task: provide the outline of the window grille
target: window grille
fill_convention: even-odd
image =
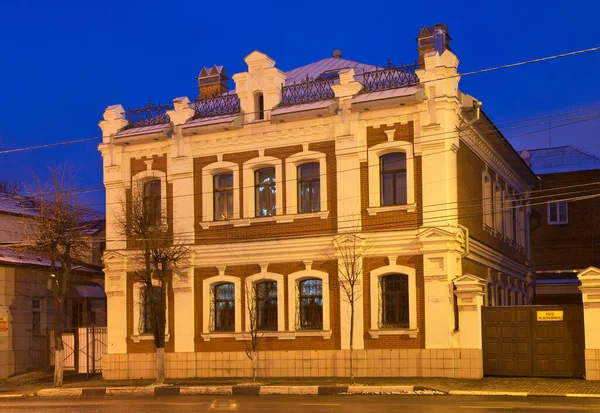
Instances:
[[[276,213],[276,191],[275,172],[275,168],[263,168],[255,172],[255,193],[256,217],[274,216]]]
[[[156,226],[160,225],[161,219],[161,180],[151,180],[145,182],[143,186],[143,194],[144,216],[147,217],[149,226]]]
[[[214,286],[214,307],[215,311],[214,322],[214,331],[235,331],[235,288],[233,283],[225,283]]]
[[[299,283],[299,295],[300,325],[300,329],[318,330],[323,328],[323,305],[322,284],[322,280],[318,279],[307,279],[309,280],[304,280]]]
[[[408,281],[408,276],[401,274],[394,274],[385,276],[380,278],[381,291],[382,313],[380,323],[380,328],[409,328],[409,304]]]
[[[278,307],[277,294],[277,282],[269,280],[256,283],[255,285],[256,303],[256,321],[258,330],[277,330],[278,324],[277,305]]]

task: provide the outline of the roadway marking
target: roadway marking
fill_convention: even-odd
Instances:
[[[237,411],[238,409],[238,404],[237,404],[235,399],[214,399],[209,408],[210,410],[223,411]]]
[[[340,404],[328,403],[304,403],[306,404],[300,403],[301,406],[340,406]]]

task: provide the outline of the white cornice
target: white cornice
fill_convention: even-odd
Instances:
[[[527,265],[518,262],[482,243],[471,238],[469,243],[470,251],[466,258],[477,262],[485,266],[493,268],[499,271],[510,275],[524,281],[526,280],[526,275],[530,269]]]
[[[500,174],[503,179],[508,182],[520,193],[526,193],[531,189],[506,162],[504,162],[490,146],[485,141],[477,131],[471,127],[460,133],[460,135],[463,140],[481,159],[499,174]]]

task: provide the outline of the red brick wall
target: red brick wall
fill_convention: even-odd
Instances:
[[[600,248],[600,201],[596,198],[572,202],[568,202],[568,225],[549,225],[547,219],[547,200],[570,198],[585,195],[598,194],[598,185],[593,185],[562,189],[563,187],[598,182],[600,181],[600,170],[592,170],[566,173],[541,175],[541,187],[544,191],[533,196],[549,196],[532,201],[541,204],[532,206],[533,211],[531,219],[531,244],[532,258],[537,270],[584,269],[592,265],[596,266],[600,265],[600,251],[594,252],[594,240],[597,240],[596,249]]]
[[[297,337],[291,340],[280,340],[276,338],[267,337],[263,338],[260,344],[260,350],[306,350],[310,349],[319,350],[341,349],[340,324],[338,315],[340,304],[340,296],[336,261],[315,261],[312,265],[312,269],[329,273],[330,325],[332,333],[331,339],[324,339],[320,337]],[[245,342],[234,338],[218,338],[212,334],[210,341],[205,341],[201,338],[203,318],[203,298],[208,298],[208,293],[203,291],[203,280],[218,275],[216,267],[195,268],[194,288],[195,294],[195,339],[197,352],[224,351],[245,351]],[[285,323],[286,330],[289,330],[288,321],[287,283],[289,274],[306,269],[302,262],[287,262],[289,263],[269,264],[267,271],[284,275],[283,285],[285,302],[277,305],[284,305],[286,318]],[[241,278],[241,301],[235,303],[245,310],[245,277],[261,272],[258,264],[244,266],[227,266],[225,274]],[[245,330],[245,321],[244,310],[242,310],[242,330]]]
[[[287,223],[263,222],[255,222],[248,226],[238,227],[232,225],[224,225],[202,229],[200,223],[202,219],[202,193],[207,190],[202,187],[202,169],[209,164],[217,160],[216,156],[198,158],[194,159],[194,169],[196,244],[226,243],[241,240],[257,240],[271,238],[291,238],[308,234],[315,235],[333,234],[337,229],[337,195],[335,145],[334,141],[309,144],[309,150],[324,153],[326,157],[327,167],[327,188],[329,217],[325,219],[317,218],[303,218]],[[265,156],[277,157],[283,160],[282,169],[282,178],[285,183],[283,195],[283,211],[286,206],[286,190],[295,183],[287,181],[286,172],[286,158],[302,150],[301,144],[289,147],[275,148],[265,150]],[[257,156],[259,151],[246,152],[224,155],[222,160],[237,163],[239,167],[240,189],[253,184],[253,182],[244,182],[243,175],[243,163]],[[244,204],[244,191],[240,190],[239,206]]]

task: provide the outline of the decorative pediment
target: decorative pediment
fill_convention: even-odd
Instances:
[[[104,271],[113,271],[124,270],[126,266],[126,256],[122,254],[115,251],[108,251],[103,255],[102,260],[104,267]]]
[[[484,285],[488,282],[487,281],[481,278],[471,274],[465,274],[463,275],[455,278],[453,282],[457,287],[457,289],[459,285],[470,285],[468,286],[480,284]]]
[[[596,279],[600,280],[600,269],[596,267],[592,266],[591,266],[586,269],[582,271],[578,274],[578,279],[582,281],[583,283],[584,279]]]

